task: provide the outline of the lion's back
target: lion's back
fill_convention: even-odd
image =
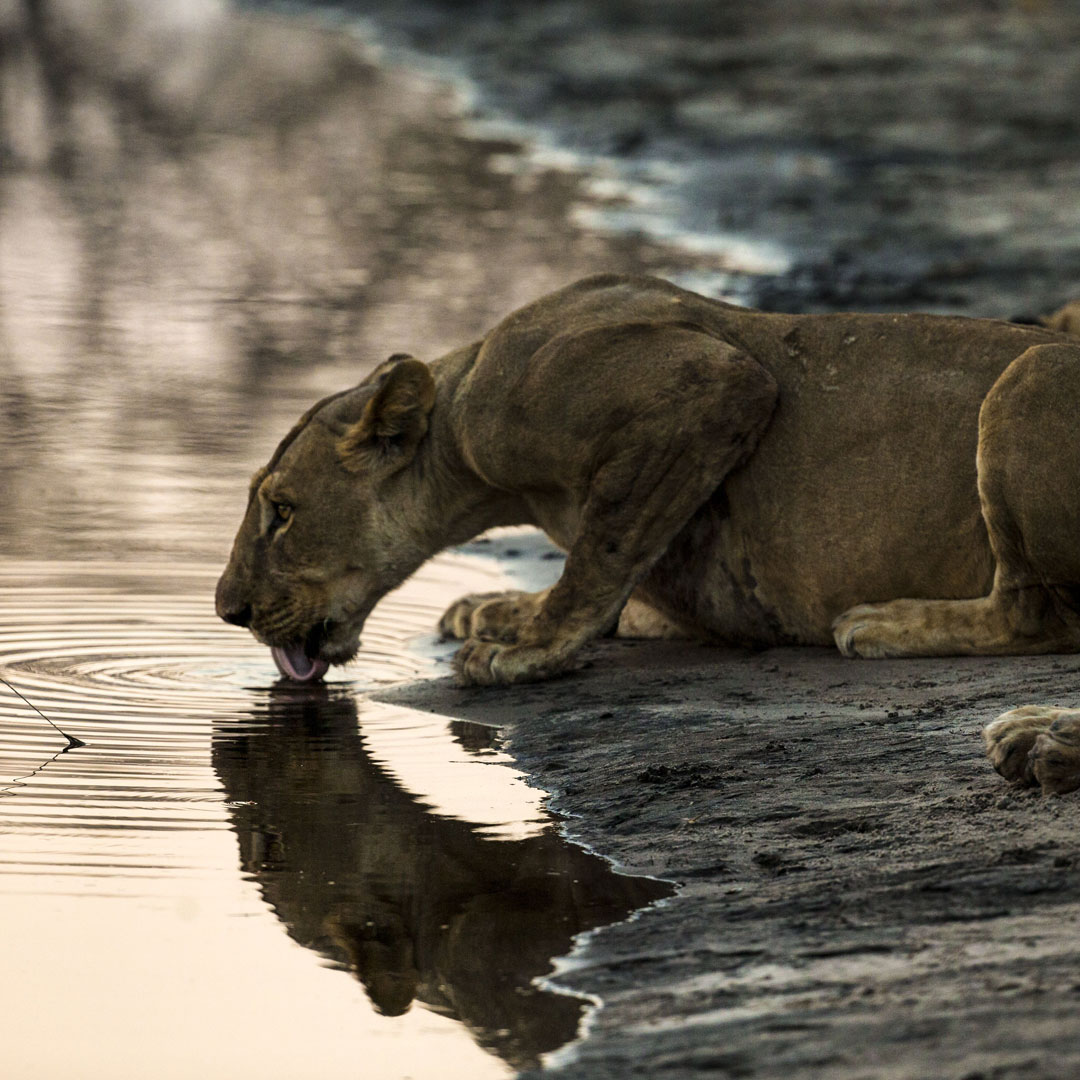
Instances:
[[[713,503],[702,510],[715,546],[711,557],[700,565],[702,595],[715,597],[717,624],[746,618],[730,604],[738,592],[752,599],[779,640],[829,643],[831,620],[856,603],[906,597],[949,599],[985,595],[993,582],[994,562],[979,503],[976,460],[979,414],[984,397],[1010,362],[1030,346],[1053,338],[1043,331],[988,321],[917,316],[746,317],[740,341],[772,371],[781,389],[773,421],[750,459],[726,481]]]
[[[780,389],[775,415],[756,449],[684,530],[677,558],[664,560],[651,579],[655,587],[668,574],[672,592],[700,605],[695,613],[673,612],[702,629],[737,639],[828,642],[831,619],[855,603],[903,596],[948,599],[986,594],[995,566],[980,511],[976,470],[979,406],[1007,364],[1031,345],[1063,339],[1049,330],[988,320],[922,315],[781,315],[753,311],[697,295],[658,279],[604,275],[579,281],[514,313],[487,337],[475,374],[475,397],[486,409],[509,389],[537,381],[529,366],[545,344],[561,333],[637,320],[692,324],[751,355],[774,376]],[[662,367],[651,368],[638,358],[634,371],[649,382],[666,377]],[[586,379],[568,380],[560,393],[600,392]]]

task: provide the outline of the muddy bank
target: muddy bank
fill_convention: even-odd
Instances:
[[[329,0],[308,5],[357,19],[393,48],[407,48],[415,63],[443,62],[473,82],[478,116],[498,115],[549,143],[619,164],[624,176],[643,182],[642,200],[613,219],[627,229],[681,236],[689,245],[713,241],[714,272],[702,280],[753,305],[795,310],[929,308],[990,315],[1043,311],[1080,290],[1080,228],[1075,191],[1080,175],[1080,125],[1074,105],[1080,95],[1080,13],[1058,2],[908,0],[886,5],[834,0],[808,6],[784,0],[692,0],[677,4],[616,0],[588,3]],[[787,253],[790,265],[774,274],[747,274],[725,267],[725,245],[766,242]]]
[[[591,647],[582,670],[554,683],[499,691],[460,690],[445,680],[396,692],[393,701],[502,727],[509,749],[567,816],[567,832],[631,869],[679,881],[678,897],[590,940],[559,977],[561,984],[605,999],[587,1038],[557,1075],[576,1078],[696,1076],[838,1078],[1064,1078],[1080,1071],[1077,965],[1080,960],[1080,845],[1075,798],[1048,799],[1010,789],[983,761],[979,725],[1020,701],[1073,701],[1079,663],[1076,658],[848,661],[827,650],[787,649],[750,654],[686,644],[607,642]]]

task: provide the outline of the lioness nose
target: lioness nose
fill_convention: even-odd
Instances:
[[[250,623],[252,616],[252,609],[250,603],[241,608],[236,610],[231,610],[218,608],[218,613],[221,618],[228,623],[242,627],[247,627]]]
[[[231,624],[247,628],[252,618],[252,607],[238,587],[234,577],[227,570],[218,581],[215,597],[215,607],[218,617]]]

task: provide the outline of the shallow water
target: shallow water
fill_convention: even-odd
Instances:
[[[168,26],[168,50],[149,49],[162,29],[144,14],[121,43],[95,35],[91,4],[55,6],[80,16],[64,29],[75,106],[60,108],[45,92],[40,42],[9,37],[0,82],[0,674],[84,747],[66,750],[63,736],[0,684],[0,919],[7,930],[0,987],[3,1073],[24,1080],[145,1077],[505,1076],[573,1038],[585,1003],[534,986],[580,932],[614,921],[667,892],[665,885],[615,875],[606,863],[560,840],[538,794],[513,770],[491,730],[367,701],[370,690],[443,670],[448,654],[429,634],[440,611],[459,594],[508,584],[494,559],[444,554],[374,611],[359,659],[320,688],[280,689],[267,650],[213,616],[212,587],[243,509],[247,478],[315,396],[353,383],[388,353],[404,349],[427,359],[476,336],[519,303],[581,274],[613,265],[641,269],[634,247],[567,224],[583,197],[575,176],[493,169],[514,147],[470,140],[455,127],[453,94],[406,72],[374,68],[361,44],[279,20],[235,20],[208,0],[184,27]]]
[[[362,1051],[368,1076],[497,1076],[573,1039],[583,1003],[532,986],[581,931],[619,919],[665,892],[662,886],[613,874],[607,864],[559,839],[537,793],[509,766],[492,730],[366,701],[362,690],[423,673],[433,662],[406,648],[411,637],[429,627],[437,598],[501,582],[490,563],[445,555],[377,609],[359,664],[323,688],[277,688],[266,650],[212,618],[209,573],[128,563],[5,563],[0,570],[0,671],[53,721],[87,746],[65,751],[62,736],[0,686],[0,917],[9,931],[4,975],[5,1063],[13,1076],[352,1076]],[[78,1039],[55,1039],[58,1024],[83,1033]]]

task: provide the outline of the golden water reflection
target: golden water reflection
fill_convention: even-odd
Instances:
[[[505,585],[492,562],[444,554],[375,610],[361,661],[321,688],[278,689],[268,651],[213,616],[209,570],[122,563],[0,562],[0,673],[85,746],[64,753],[62,736],[0,685],[0,920],[7,929],[0,989],[5,1076],[24,1078],[259,1077],[354,1076],[431,1078],[502,1076],[573,1037],[583,1003],[533,986],[580,931],[611,922],[668,891],[667,885],[615,875],[606,863],[560,840],[541,801],[483,727],[367,701],[363,692],[437,670],[449,654],[428,644],[426,658],[408,646],[456,591]],[[60,1017],[79,1037],[56,1039]]]

